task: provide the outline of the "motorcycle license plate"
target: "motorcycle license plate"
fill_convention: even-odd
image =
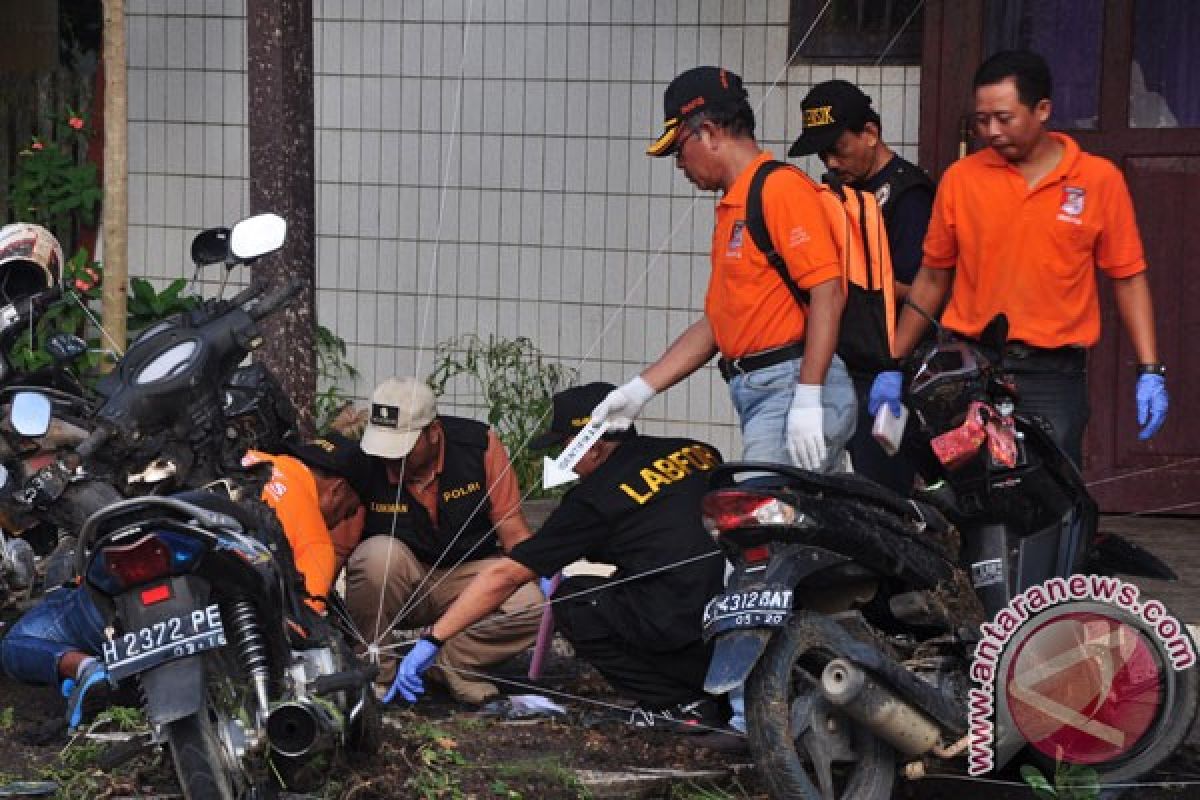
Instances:
[[[171,617],[135,631],[130,631],[103,643],[103,656],[109,676],[115,681],[140,673],[166,662],[221,647],[227,644],[218,605],[212,604],[207,607]]]
[[[792,609],[793,593],[791,589],[773,588],[761,588],[727,593],[711,599],[704,610],[702,625],[705,638],[728,630],[747,628],[776,627],[784,625]]]

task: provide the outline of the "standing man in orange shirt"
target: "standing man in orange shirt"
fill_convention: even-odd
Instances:
[[[629,382],[614,390],[592,413],[593,419],[608,419],[615,430],[626,429],[651,398],[691,374],[720,352],[719,367],[741,421],[744,460],[787,463],[811,470],[827,471],[840,466],[845,445],[853,433],[856,413],[855,392],[844,364],[834,353],[845,296],[839,254],[814,183],[790,168],[774,171],[763,185],[762,202],[767,228],[795,284],[809,293],[809,302],[802,307],[746,230],[747,193],[756,168],[772,158],[754,140],[755,119],[739,75],[717,67],[697,67],[678,75],[664,91],[665,130],[646,152],[655,157],[675,156],[677,166],[698,189],[721,192],[712,241],[710,279],[703,313],[657,360]]]
[[[406,629],[433,624],[472,580],[532,534],[520,509],[520,491],[504,445],[489,425],[438,413],[434,393],[417,378],[392,379],[383,382],[372,394],[370,419],[360,445],[367,462],[352,471],[351,479],[365,508],[363,539],[347,560],[347,607],[358,628],[372,642],[398,625]],[[428,636],[417,643],[424,667],[433,666],[432,676],[447,687],[458,702],[480,705],[498,696],[497,686],[479,676],[483,669],[519,653],[535,642],[544,597],[532,581],[519,588],[501,607],[497,616],[444,644]],[[377,681],[385,691],[392,681],[397,659],[387,657]]]
[[[1082,465],[1082,440],[1089,414],[1085,352],[1100,339],[1100,314],[1095,275],[1097,267],[1111,278],[1117,307],[1138,359],[1136,397],[1141,440],[1150,438],[1162,426],[1168,407],[1164,365],[1158,361],[1153,311],[1143,250],[1128,189],[1119,170],[1109,161],[1083,152],[1071,137],[1045,129],[1051,113],[1051,75],[1043,58],[1029,51],[1005,51],[988,58],[975,73],[975,127],[990,147],[954,163],[941,178],[925,243],[923,262],[899,321],[894,343],[899,357],[909,353],[949,293],[941,324],[968,337],[977,337],[994,316],[1004,312],[1010,325],[1004,365],[1017,381],[1020,409],[1040,415],[1052,424],[1055,438],[1076,465]],[[869,404],[872,415],[885,401],[898,413],[902,387],[900,372],[883,372],[874,380]]]

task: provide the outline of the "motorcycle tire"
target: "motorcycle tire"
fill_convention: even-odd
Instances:
[[[165,725],[165,734],[184,800],[235,800],[235,793],[228,773],[222,766],[226,760],[211,719],[206,709]]]
[[[794,619],[776,633],[746,683],[746,705],[749,744],[760,774],[766,782],[769,795],[774,800],[801,798],[805,800],[824,800],[814,776],[810,760],[803,755],[793,729],[793,716],[797,708],[820,697],[816,685],[824,666],[837,655],[818,631],[799,624]],[[840,800],[886,800],[892,796],[896,777],[895,754],[890,746],[847,718],[837,717],[850,727],[857,761],[838,775],[836,798]]]
[[[1121,622],[1134,630],[1148,646],[1148,650],[1156,659],[1162,686],[1157,713],[1147,729],[1129,751],[1113,761],[1086,764],[1096,770],[1100,786],[1134,782],[1154,769],[1177,752],[1183,744],[1197,715],[1197,708],[1200,703],[1200,665],[1195,664],[1179,671],[1172,669],[1166,647],[1147,623],[1123,608],[1110,604],[1086,601],[1067,604],[1039,614],[1037,619],[1038,627],[1064,614],[1083,612],[1097,612]],[[1026,750],[1031,760],[1047,774],[1055,774],[1056,760],[1030,745]],[[1030,632],[1018,631],[1005,649],[1011,654]],[[1006,658],[1000,665],[1000,674],[1008,674],[1009,664]]]

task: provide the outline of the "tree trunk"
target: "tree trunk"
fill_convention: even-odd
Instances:
[[[315,223],[313,85],[312,57],[313,29],[311,0],[247,0],[247,68],[250,176],[250,205],[253,213],[276,212],[288,221],[288,236],[283,249],[255,264],[253,276],[254,283],[278,286],[299,276],[305,280],[305,290],[285,309],[263,322],[266,343],[256,355],[277,376],[300,414],[302,428],[306,436],[312,432],[316,377],[315,329]]]
[[[119,352],[124,351],[126,340],[128,265],[128,203],[127,84],[124,0],[104,0],[103,32],[104,102],[103,118],[104,140],[102,234],[104,279],[102,290],[102,324],[104,332],[103,347],[110,347]]]

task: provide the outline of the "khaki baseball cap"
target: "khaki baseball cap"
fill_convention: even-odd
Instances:
[[[399,459],[407,456],[415,444],[422,430],[437,417],[436,400],[432,390],[424,383],[414,378],[392,378],[379,385],[372,394],[370,417],[361,442],[361,449],[367,454],[388,459]]]

